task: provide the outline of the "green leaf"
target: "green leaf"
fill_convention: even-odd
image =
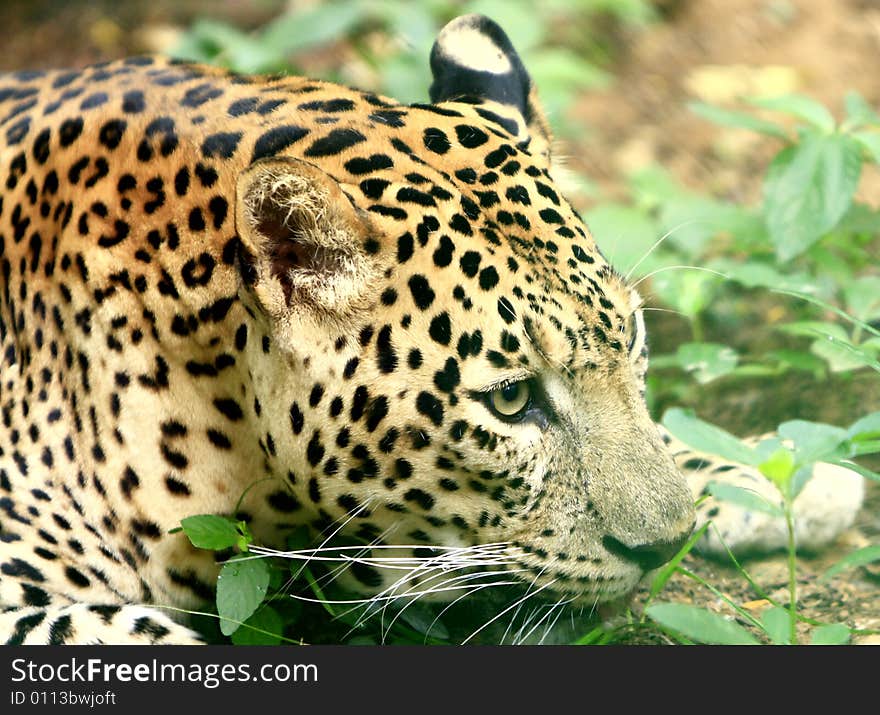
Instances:
[[[824,132],[833,132],[835,125],[834,118],[826,107],[818,102],[806,96],[794,94],[787,94],[774,97],[765,97],[753,98],[749,100],[750,104],[766,109],[788,114],[806,122]]]
[[[729,127],[746,129],[783,139],[788,139],[788,133],[784,128],[777,124],[748,113],[729,110],[713,105],[697,101],[687,105],[692,112],[716,124]]]
[[[795,470],[795,459],[793,453],[788,449],[781,447],[774,451],[769,458],[759,465],[759,470],[779,488],[783,488],[785,484],[789,482]]]
[[[231,634],[231,640],[236,645],[276,645],[281,642],[284,625],[281,617],[275,609],[269,606],[263,606],[251,615],[241,626]]]
[[[425,93],[424,88],[430,84],[430,73],[429,69],[422,59],[410,53],[402,53],[392,56],[383,62],[381,92],[405,102],[415,102],[424,100]]]
[[[738,624],[710,611],[692,605],[675,603],[663,603],[650,605],[646,610],[646,614],[653,620],[662,626],[678,632],[698,643],[730,645],[758,645],[759,643],[747,630]]]
[[[850,134],[868,154],[873,162],[880,164],[880,132],[874,131],[861,131]]]
[[[840,134],[819,135],[808,135],[800,144],[788,148],[779,153],[769,167],[764,180],[764,215],[777,255],[781,261],[788,261],[800,254],[836,225],[850,207],[861,174],[861,148],[852,137]]]
[[[673,266],[666,269],[662,268],[655,271],[656,275],[652,277],[652,286],[655,292],[665,304],[684,314],[689,319],[693,320],[698,316],[712,303],[712,299],[718,288],[719,276],[698,268],[683,266]]]
[[[874,350],[870,340],[858,346],[853,345],[844,327],[838,324],[816,321],[800,321],[783,325],[777,328],[789,334],[811,336],[816,338],[810,346],[811,351],[825,360],[833,372],[840,372],[856,369],[867,366],[880,371],[880,363],[873,356]],[[873,334],[873,329],[869,324],[858,321],[843,313],[846,319],[864,328]],[[824,302],[811,300],[812,303],[821,304]],[[785,294],[792,294],[787,291],[776,291]]]
[[[837,562],[822,575],[822,580],[828,580],[841,572],[849,569],[859,567],[880,560],[880,545],[873,545],[861,548],[849,554]]]
[[[855,236],[869,239],[880,232],[880,210],[858,201],[854,201],[849,210],[835,229],[835,233],[839,233],[851,240]],[[856,249],[857,254],[856,258],[865,259],[869,257],[858,247],[858,243],[850,247]],[[853,264],[848,264],[851,272]]]
[[[283,56],[274,48],[254,37],[249,36],[236,28],[221,22],[210,20],[198,20],[192,28],[170,52],[173,57],[192,61],[209,62],[232,68],[239,72],[254,73],[278,69],[283,61]]]
[[[666,202],[680,197],[686,191],[672,174],[667,170],[655,164],[653,164],[636,171],[629,175],[628,179],[630,192],[639,208],[652,209],[657,209],[662,207]]]
[[[263,559],[257,559],[250,557],[239,557],[225,563],[221,569],[217,582],[216,604],[221,619],[220,626],[222,634],[229,636],[245,621],[252,615],[264,600],[270,580],[270,572],[267,562]]]
[[[839,458],[844,455],[839,453],[839,448],[847,439],[847,430],[831,425],[801,420],[793,420],[782,423],[778,429],[779,436],[785,440],[790,440],[794,445],[796,461],[800,464],[809,464],[816,461]]]
[[[676,355],[680,367],[684,370],[693,374],[699,384],[705,384],[730,373],[736,368],[739,356],[733,349],[725,345],[710,343],[686,343],[679,346]]]
[[[850,642],[851,635],[851,631],[845,624],[826,624],[817,627],[812,631],[810,645],[844,645]]]
[[[880,439],[859,439],[850,441],[850,457],[855,457],[880,453]]]
[[[814,341],[811,345],[811,351],[826,360],[832,372],[842,372],[854,370],[867,366],[880,371],[880,362],[874,359],[871,351],[853,345],[848,338],[838,338],[833,335],[827,335]]]
[[[865,415],[857,420],[848,428],[847,432],[848,438],[855,441],[868,440],[872,440],[880,437],[880,411]]]
[[[831,463],[836,465],[855,472],[866,478],[876,482],[880,482],[880,474],[866,468],[850,460],[839,460]]]
[[[708,492],[717,499],[736,504],[749,511],[755,511],[765,513],[775,517],[780,517],[784,516],[782,509],[754,491],[727,483],[719,482],[709,482],[707,486]]]
[[[790,645],[790,617],[787,610],[777,606],[769,609],[762,615],[761,622],[765,631],[773,643],[777,645]]]
[[[784,289],[774,289],[775,292],[795,297],[812,304],[816,305],[837,315],[847,322],[857,326],[868,333],[875,336],[880,337],[880,330],[876,329],[872,325],[850,315],[844,311],[816,297],[805,292],[801,292]],[[838,329],[842,330],[841,326],[837,326]]]
[[[825,372],[825,364],[823,360],[810,353],[802,351],[789,349],[780,349],[766,353],[766,357],[771,359],[777,361],[780,366],[790,369],[802,370],[811,373],[818,378],[821,378]]]
[[[854,126],[876,125],[880,124],[880,117],[874,109],[861,95],[854,91],[847,91],[844,102],[845,106],[847,124]]]
[[[836,323],[817,321],[797,321],[788,323],[779,326],[778,329],[787,334],[813,337],[820,336],[831,336],[838,339],[846,339],[847,335],[846,330],[840,325]]]
[[[848,311],[854,318],[864,321],[871,321],[880,318],[880,276],[863,276],[851,280],[842,287]]]
[[[405,1],[391,3],[386,0],[375,5],[376,12],[382,15],[392,34],[403,40],[408,48],[419,54],[419,58],[424,62],[423,58],[428,56],[436,35],[437,27],[436,21],[429,8],[420,3],[414,3]]]
[[[731,280],[735,281],[748,288],[785,288],[796,291],[810,291],[815,289],[816,278],[805,272],[791,272],[783,273],[773,265],[755,259],[744,261],[736,259],[720,259],[711,262],[708,266],[723,273]]]
[[[784,446],[781,439],[775,435],[764,437],[754,448],[758,458],[758,464],[769,460],[775,452]]]
[[[676,438],[698,450],[720,456],[731,461],[749,465],[757,465],[760,459],[756,452],[732,435],[717,427],[698,419],[691,410],[687,410],[680,408],[670,408],[663,414],[662,423]]]
[[[184,518],[180,521],[183,530],[193,545],[199,548],[213,550],[220,550],[233,547],[237,544],[240,535],[235,522],[229,518],[217,515],[198,515]]]
[[[411,603],[404,607],[400,613],[400,618],[411,627],[419,634],[426,637],[429,636],[442,640],[448,640],[450,636],[446,627],[435,615],[433,611],[427,604],[415,603]]]
[[[797,469],[791,479],[790,496],[792,500],[797,497],[812,477],[813,475],[813,465],[809,464],[805,464]]]
[[[288,535],[286,541],[286,548],[291,551],[302,550],[314,545],[312,542],[312,537],[307,526],[301,525],[293,529]]]
[[[570,100],[570,93],[576,90],[600,89],[609,84],[609,75],[571,50],[559,47],[545,48],[527,53],[526,63],[536,85],[541,87],[542,98],[546,87],[548,92],[565,92],[565,100]]]

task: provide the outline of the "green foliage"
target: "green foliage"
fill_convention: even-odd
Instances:
[[[646,614],[659,625],[689,639],[699,643],[731,645],[758,645],[758,641],[744,628],[736,623],[708,610],[687,604],[675,603],[663,603],[649,606],[646,610]]]
[[[181,529],[193,545],[198,548],[216,551],[223,551],[234,548],[244,553],[229,560],[221,567],[217,582],[216,604],[222,634],[226,636],[234,635],[246,621],[248,634],[239,636],[237,641],[253,644],[267,642],[267,638],[261,635],[261,631],[268,633],[268,641],[280,641],[281,628],[271,630],[280,620],[276,612],[273,620],[271,610],[263,609],[259,614],[257,610],[263,603],[270,583],[270,570],[267,561],[245,555],[252,540],[245,522],[218,515],[196,515],[181,519]]]
[[[784,519],[788,529],[789,602],[786,608],[777,606],[767,611],[761,620],[754,619],[739,608],[738,612],[775,644],[797,644],[796,626],[799,619],[797,608],[793,502],[811,474],[816,463],[825,462],[853,467],[852,458],[880,452],[880,413],[865,415],[846,428],[802,420],[790,420],[779,425],[776,437],[766,438],[752,448],[719,428],[696,418],[692,411],[675,408],[664,413],[663,424],[674,435],[693,448],[737,462],[756,466],[778,489],[780,503],[774,503],[751,490],[720,482],[709,482],[707,489],[717,499],[735,504],[749,510]],[[660,626],[694,641],[705,643],[735,643],[742,628],[703,608],[678,604],[654,604],[645,609],[645,614]],[[843,624],[819,625],[811,631],[811,644],[829,644],[848,643],[851,631]],[[869,547],[851,554],[825,573],[825,578],[830,578],[844,570],[880,559],[880,547]],[[880,481],[880,476],[864,468],[858,470],[866,476]],[[670,575],[666,573],[661,576],[665,581]],[[657,594],[652,588],[651,598]]]
[[[844,645],[848,644],[851,638],[851,630],[844,624],[825,624],[817,627],[812,631],[810,645]]]
[[[764,185],[764,213],[770,235],[780,260],[785,262],[801,254],[825,234],[837,225],[850,206],[860,177],[862,153],[859,143],[852,137],[842,134],[828,134],[810,133],[795,146],[791,146],[779,153],[768,169]]]
[[[336,540],[334,546],[312,544],[309,532],[305,527],[296,530],[288,537],[286,553],[257,548],[244,522],[223,515],[197,515],[182,519],[180,529],[194,546],[218,552],[225,558],[217,580],[215,607],[220,634],[236,645],[274,645],[283,642],[302,642],[302,635],[321,610],[326,620],[343,628],[337,638],[352,643],[402,642],[407,643],[448,643],[451,635],[438,616],[420,603],[410,602],[390,615],[390,622],[369,618],[369,609],[346,595],[347,600],[336,604],[333,570],[350,565],[366,547],[346,545],[343,540]],[[322,561],[332,564],[331,570],[321,568]]]
[[[270,578],[269,568],[264,560],[243,556],[229,560],[222,566],[217,582],[216,604],[220,618],[220,630],[225,635],[230,635],[237,630],[240,625],[254,614],[265,598],[268,589]]]
[[[250,536],[245,522],[237,521],[214,515],[197,515],[181,519],[181,527],[193,545],[199,548],[213,550],[221,550],[234,547],[245,550],[250,541]]]
[[[662,423],[669,432],[685,443],[700,451],[712,454],[716,454],[726,459],[743,464],[758,464],[759,458],[755,451],[730,434],[719,428],[696,418],[691,410],[674,408],[667,411],[663,418]]]
[[[604,86],[610,78],[600,66],[604,58],[603,38],[590,21],[600,15],[611,16],[623,23],[636,26],[650,22],[654,16],[649,0],[546,2],[538,13],[529,0],[435,0],[417,4],[402,0],[329,0],[299,9],[294,8],[254,32],[244,32],[225,23],[206,19],[196,22],[171,51],[174,56],[187,60],[214,63],[245,73],[289,72],[302,73],[309,54],[322,47],[347,45],[321,74],[332,80],[358,84],[405,102],[426,101],[430,77],[427,58],[439,27],[459,14],[479,13],[502,20],[504,28],[520,52],[542,92],[542,101],[558,131],[573,133],[575,129],[563,114],[574,92]]]
[[[839,124],[824,106],[805,96],[791,95],[752,101],[753,111],[738,111],[700,103],[689,105],[696,114],[718,124],[763,133],[783,143],[764,175],[763,201],[757,206],[744,206],[701,195],[684,188],[659,168],[648,168],[629,177],[631,202],[600,203],[584,214],[617,269],[650,282],[651,297],[664,308],[679,313],[690,325],[692,341],[679,346],[674,354],[654,355],[651,365],[664,376],[652,380],[653,398],[693,400],[698,393],[676,374],[694,377],[696,383],[776,377],[792,371],[808,372],[821,379],[827,373],[843,374],[868,367],[880,372],[880,278],[875,260],[880,232],[880,213],[855,199],[863,165],[880,159],[880,122],[876,113],[857,93],[847,95],[844,118]],[[707,326],[732,322],[745,327],[766,322],[747,307],[758,291],[769,289],[779,295],[779,310],[787,318],[772,325],[779,338],[749,329],[745,335],[763,338],[750,345],[723,346],[724,340],[707,340]],[[779,123],[765,117],[769,113],[784,115],[788,120]]]

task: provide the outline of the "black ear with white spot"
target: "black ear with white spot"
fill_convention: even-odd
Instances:
[[[549,147],[552,139],[548,123],[538,100],[536,90],[520,58],[506,34],[497,23],[482,15],[470,14],[455,18],[441,30],[433,46],[430,59],[433,81],[429,91],[431,101],[435,103],[458,101],[493,104],[478,111],[487,119],[494,121],[514,136],[521,146],[526,147],[534,154],[549,157]]]
[[[273,317],[282,317],[294,310],[310,309],[343,317],[351,315],[361,306],[382,271],[376,256],[378,245],[372,240],[368,219],[356,209],[335,180],[313,165],[293,158],[275,157],[254,162],[240,177],[237,184],[236,225],[242,245],[240,260],[242,275],[264,309]]]

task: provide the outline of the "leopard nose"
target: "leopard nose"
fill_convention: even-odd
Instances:
[[[683,547],[690,535],[690,529],[671,541],[662,541],[630,547],[611,536],[604,536],[602,545],[610,552],[636,564],[645,571],[655,569],[668,561]]]

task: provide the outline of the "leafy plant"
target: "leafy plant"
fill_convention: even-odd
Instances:
[[[577,129],[563,115],[574,92],[606,85],[610,76],[600,67],[607,54],[591,20],[602,14],[634,26],[650,22],[655,15],[648,0],[609,1],[605,0],[552,1],[544,4],[539,14],[528,0],[436,0],[417,4],[402,0],[330,0],[287,12],[253,32],[245,32],[220,21],[206,19],[196,22],[171,51],[174,56],[188,60],[214,63],[247,73],[284,72],[305,73],[309,55],[326,46],[341,47],[334,62],[320,72],[327,79],[349,83],[383,93],[405,102],[425,101],[431,81],[427,59],[438,28],[457,15],[475,12],[502,19],[505,29],[520,52],[540,89],[542,101],[558,131],[571,134]]]
[[[757,131],[783,140],[784,146],[769,165],[764,181],[764,198],[763,213],[770,239],[781,262],[786,262],[802,254],[822,237],[837,227],[852,206],[864,161],[877,161],[880,157],[880,118],[858,94],[847,94],[845,119],[838,124],[826,107],[806,96],[794,94],[750,100],[753,107],[790,116],[796,122],[793,128],[746,113],[730,111],[700,103],[692,103],[691,109],[715,123]]]
[[[873,480],[880,482],[880,475],[853,462],[853,458],[880,453],[880,411],[870,414],[858,420],[846,429],[824,424],[799,420],[788,421],[778,427],[778,437],[767,438],[752,447],[717,427],[698,419],[690,411],[671,409],[664,414],[663,424],[674,436],[698,450],[757,468],[779,490],[780,504],[769,501],[748,489],[721,482],[709,482],[708,492],[717,499],[784,519],[788,536],[787,559],[789,578],[789,602],[784,606],[776,603],[759,618],[754,616],[705,583],[744,620],[776,644],[796,644],[798,624],[794,500],[806,484],[817,462],[827,462],[852,469]],[[753,635],[740,625],[704,608],[687,604],[649,603],[644,614],[678,637],[704,643],[732,644],[758,644]],[[845,624],[812,624],[811,644],[831,644],[848,642],[851,632]],[[847,557],[825,575],[829,578],[844,569],[880,558],[880,549],[867,548]],[[650,594],[653,599],[675,569],[694,580],[699,577],[680,567],[680,555],[658,575]],[[687,553],[695,542],[693,538],[682,552]],[[734,559],[744,576],[758,588]]]
[[[241,553],[230,556],[222,566],[217,580],[216,605],[221,633],[225,636],[231,636],[235,644],[261,645],[281,643],[283,626],[282,618],[274,608],[265,601],[273,575],[268,560],[248,554],[253,540],[246,523],[222,515],[191,515],[181,520],[181,529],[193,545],[202,549],[225,552],[235,549]]]

